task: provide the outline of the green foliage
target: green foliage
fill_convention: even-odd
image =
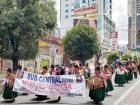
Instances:
[[[92,28],[86,25],[78,25],[74,27],[69,31],[67,33],[63,40],[64,46],[64,50],[67,55],[68,53],[69,58],[73,60],[78,60],[84,63],[87,60],[91,58],[96,54],[98,53],[99,49],[99,45],[97,41],[97,35],[96,31]]]
[[[138,57],[137,56],[133,56],[133,60],[136,61],[138,61]]]
[[[124,61],[127,61],[132,60],[132,56],[129,54],[124,54],[122,57],[123,62]]]
[[[121,56],[120,55],[118,52],[111,52],[107,54],[107,61],[113,62],[114,61]]]
[[[40,35],[45,35],[49,33],[53,30],[54,30],[56,22],[56,14],[55,5],[53,1],[51,0],[44,2],[44,0],[0,0],[0,56],[7,59],[12,59],[14,62],[14,59],[30,59],[35,58],[35,57],[37,53],[37,39],[42,36]]]

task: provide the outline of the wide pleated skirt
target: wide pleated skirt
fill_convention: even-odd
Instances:
[[[114,90],[113,85],[111,79],[108,79],[107,82],[107,86],[106,90],[105,88],[106,92],[113,91]]]
[[[128,73],[128,79],[129,81],[133,80],[133,74],[129,72]]]
[[[105,87],[101,88],[95,89],[90,90],[89,95],[89,96],[93,101],[94,99],[94,102],[98,103],[104,100],[105,98]]]
[[[116,74],[115,77],[115,83],[119,85],[121,85],[125,84],[125,75],[123,74],[124,75]]]
[[[125,75],[125,82],[127,83],[129,80],[128,72],[125,72],[124,77]]]
[[[12,92],[12,87],[10,87],[7,85],[5,85],[3,94],[3,98],[6,99],[13,99],[17,97],[18,95],[18,93],[13,91]]]

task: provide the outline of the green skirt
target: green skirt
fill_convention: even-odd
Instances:
[[[121,85],[125,84],[125,75],[116,74],[115,77],[115,83]]]
[[[125,75],[125,80],[127,83],[129,79],[128,75],[128,72],[125,72],[124,77]]]
[[[3,98],[6,99],[13,99],[17,97],[18,95],[18,93],[11,90],[13,89],[13,88],[6,85],[5,85],[4,89]]]
[[[108,79],[107,82],[107,86],[106,90],[105,88],[106,92],[113,91],[114,90],[113,85],[111,79]]]
[[[131,80],[133,80],[133,74],[129,72],[128,73],[128,78],[129,82]]]
[[[105,87],[101,88],[95,89],[90,90],[89,95],[89,97],[93,100],[95,100],[93,101],[97,103],[103,101],[105,97]]]

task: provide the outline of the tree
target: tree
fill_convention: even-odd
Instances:
[[[122,60],[127,61],[132,60],[132,56],[129,54],[125,54],[122,56]]]
[[[134,57],[133,55],[133,60],[136,61],[138,61],[138,57],[135,55]]]
[[[112,62],[120,58],[120,56],[118,52],[111,52],[107,54],[107,60],[110,62]]]
[[[51,0],[46,1],[48,2],[44,2],[44,0],[0,0],[0,55],[2,58],[9,59],[13,61],[13,70],[17,70],[18,65],[18,61],[21,59],[31,59],[35,58],[38,50],[37,49],[37,42],[38,38],[49,33],[55,28],[56,20],[56,12],[54,4],[55,3]]]
[[[85,64],[85,61],[93,57],[99,50],[99,45],[97,41],[97,34],[95,30],[89,26],[80,24],[74,27],[66,33],[66,35],[63,40],[64,46],[64,50],[67,55],[68,53],[68,57],[73,60],[77,60],[81,61],[82,64]]]

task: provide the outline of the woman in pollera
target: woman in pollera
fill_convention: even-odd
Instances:
[[[107,94],[109,91],[113,91],[114,90],[113,85],[111,79],[111,73],[108,69],[108,66],[106,64],[104,67],[103,74],[104,74],[106,78],[105,78],[107,83],[106,94],[107,96],[109,94]]]
[[[9,68],[8,68],[6,76],[4,82],[2,84],[4,87],[3,98],[7,100],[7,101],[14,102],[16,97],[18,96],[18,93],[13,91],[12,88],[13,90],[14,81],[15,83],[15,78],[14,74],[13,74],[11,69]]]
[[[87,83],[90,90],[89,93],[89,97],[93,100],[95,104],[98,104],[105,99],[105,94],[106,82],[104,78],[100,75],[100,67],[96,67],[95,70],[95,74],[89,78],[88,83]]]

